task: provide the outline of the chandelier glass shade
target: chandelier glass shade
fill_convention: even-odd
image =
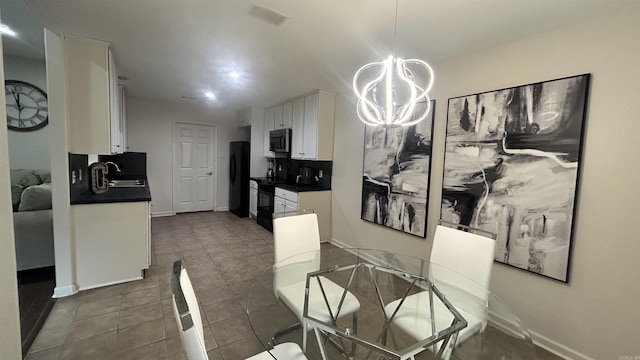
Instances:
[[[358,98],[357,107],[357,115],[365,124],[375,126],[381,125],[386,126],[395,126],[399,125],[408,126],[416,124],[426,118],[430,111],[430,99],[428,93],[432,86],[434,78],[433,71],[429,64],[421,60],[415,59],[405,60],[394,56],[390,56],[383,61],[366,64],[357,71],[353,79],[353,88]],[[424,106],[417,106],[424,101]]]

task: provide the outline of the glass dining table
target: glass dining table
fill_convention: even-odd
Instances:
[[[266,350],[271,350],[277,344],[288,342],[296,343],[303,349],[307,359],[376,359],[516,359],[535,360],[535,350],[529,334],[519,319],[497,296],[466,277],[451,270],[418,258],[379,250],[330,248],[296,255],[270,267],[255,279],[247,297],[246,308],[253,333]],[[278,287],[299,283],[302,314],[296,315],[279,295]],[[341,316],[348,294],[353,294],[359,304],[354,314]],[[342,293],[332,300],[326,292],[330,281],[340,286]],[[326,317],[317,315],[323,311],[331,315]],[[270,352],[274,359],[280,359],[276,352]]]

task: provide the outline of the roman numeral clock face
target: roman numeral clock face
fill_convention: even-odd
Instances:
[[[29,131],[38,129],[44,127],[48,122],[48,105],[46,93],[36,86],[23,81],[11,80],[6,80],[5,85],[6,107],[8,128],[17,131]]]

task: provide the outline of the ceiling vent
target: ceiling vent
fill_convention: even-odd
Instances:
[[[264,7],[254,4],[253,4],[248,13],[255,18],[273,25],[275,26],[279,26],[290,17],[285,15]]]

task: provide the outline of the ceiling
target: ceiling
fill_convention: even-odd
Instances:
[[[420,58],[434,65],[437,77],[437,64],[453,57],[477,51],[563,26],[572,22],[614,11],[623,11],[640,3],[634,0],[399,0],[397,34],[394,41],[394,18],[396,1],[390,0],[254,0],[257,4],[286,15],[290,18],[278,27],[248,15],[254,1],[242,0],[26,0],[27,4],[47,28],[111,42],[120,73],[130,79],[122,82],[130,96],[168,101],[199,102],[204,103],[203,94],[207,89],[215,93],[217,99],[209,104],[213,111],[237,110],[249,106],[266,106],[318,88],[336,91],[349,91],[352,76],[361,65],[384,58],[394,49],[397,55],[406,58]],[[228,75],[232,69],[241,74],[236,80]],[[198,100],[183,99],[184,95]]]
[[[19,35],[15,37],[3,36],[3,53],[15,56],[41,61],[45,60],[44,44],[43,27],[39,19],[32,13],[24,2],[19,0],[0,0],[0,7],[2,23],[7,25]]]

